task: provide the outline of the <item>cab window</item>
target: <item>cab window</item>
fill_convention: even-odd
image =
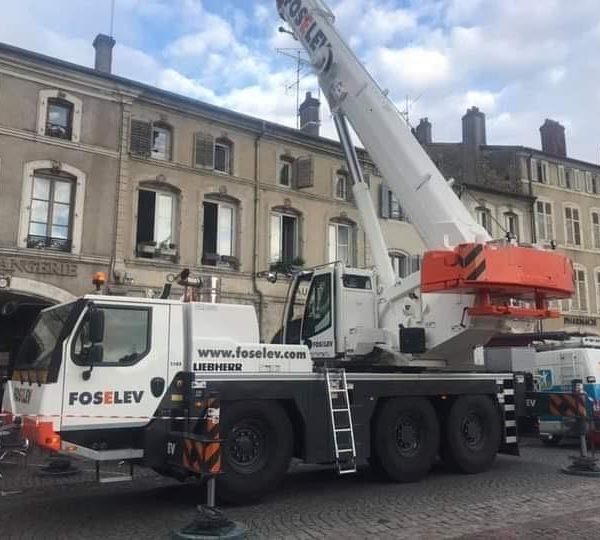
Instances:
[[[101,366],[125,366],[135,364],[147,354],[150,348],[150,330],[151,310],[147,308],[129,308],[96,306],[103,311],[105,320],[104,340],[101,344],[104,351]],[[77,332],[72,348],[72,357],[74,362],[79,365],[87,365],[86,358],[87,352],[92,345],[89,339],[89,318],[85,316]]]
[[[302,335],[303,338],[312,337],[328,329],[331,325],[331,296],[332,291],[331,286],[331,273],[316,276],[313,280],[307,301],[306,306]]]

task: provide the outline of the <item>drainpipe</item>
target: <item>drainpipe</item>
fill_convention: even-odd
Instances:
[[[535,199],[533,199],[531,203],[530,214],[530,220],[531,232],[532,244],[537,244],[537,236],[535,218]],[[533,194],[531,170],[532,153],[529,153],[526,160],[527,168],[528,193],[531,197],[535,196]]]
[[[254,146],[254,159],[255,163],[254,174],[254,224],[253,247],[253,273],[252,277],[253,293],[258,299],[258,312],[259,334],[262,342],[263,332],[263,317],[264,295],[258,286],[257,275],[259,271],[259,222],[260,200],[260,142],[266,131],[266,122],[263,121],[260,133],[255,137]]]
[[[119,208],[121,189],[124,146],[126,143],[123,139],[125,125],[125,104],[121,95],[120,112],[120,121],[118,145],[117,176],[116,180],[114,204],[113,234],[112,237],[112,254],[110,262],[107,283],[108,287],[110,283],[115,281],[115,274],[117,258],[117,242],[119,227],[123,225],[119,221]]]

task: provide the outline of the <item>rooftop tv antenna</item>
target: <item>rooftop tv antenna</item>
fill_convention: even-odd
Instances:
[[[113,38],[114,28],[114,20],[115,4],[115,0],[111,0],[110,19],[110,29],[109,36]]]
[[[296,111],[297,126],[298,130],[300,126],[300,116],[299,112],[300,100],[300,82],[307,77],[313,74],[311,62],[307,59],[305,50],[301,48],[277,48],[276,52],[294,60],[296,66],[295,77],[295,81],[285,86],[286,92],[295,87],[296,97]],[[288,34],[295,38],[294,33],[281,26],[278,28],[279,32]],[[321,90],[318,86],[318,99],[320,100],[321,94]]]

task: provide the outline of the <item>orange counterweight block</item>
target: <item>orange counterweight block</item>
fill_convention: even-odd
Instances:
[[[453,250],[428,251],[424,254],[421,271],[421,292],[426,293],[458,293],[475,294],[475,304],[467,310],[470,316],[489,316],[531,319],[554,318],[560,316],[558,311],[549,309],[548,304],[550,300],[569,298],[574,294],[573,268],[570,259],[558,252],[514,245],[506,243],[493,243],[483,244],[474,243],[457,245]]]

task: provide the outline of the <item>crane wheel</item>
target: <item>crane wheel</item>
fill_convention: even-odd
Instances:
[[[374,461],[381,470],[392,480],[398,482],[413,482],[419,480],[428,473],[435,459],[439,449],[440,433],[439,424],[435,410],[428,399],[417,397],[409,398],[393,398],[384,403],[375,420],[373,441]]]
[[[259,499],[272,490],[280,483],[288,469],[293,451],[293,433],[289,418],[280,405],[273,401],[238,401],[236,402],[223,402],[221,412],[220,434],[224,441],[222,451],[223,473],[217,477],[217,496],[224,501],[235,504],[252,502]]]
[[[444,439],[442,443],[441,454],[442,460],[453,469],[468,474],[476,474],[489,469],[493,463],[498,452],[501,440],[501,419],[499,411],[493,402],[488,396],[480,395],[459,396],[451,407],[444,428]]]

